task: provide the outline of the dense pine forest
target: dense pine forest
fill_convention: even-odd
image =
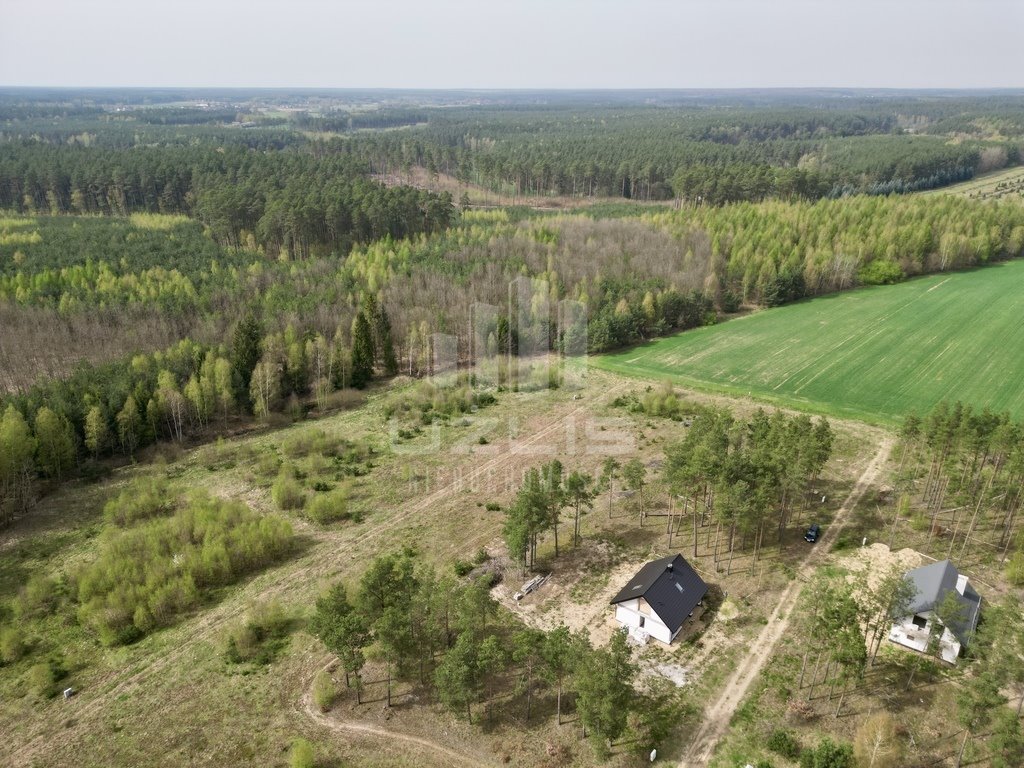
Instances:
[[[1016,91],[451,91],[0,89],[0,532],[0,722],[15,735],[0,753],[48,765],[50,741],[95,748],[96,762],[143,764],[158,743],[166,762],[242,764],[358,765],[363,735],[376,762],[382,736],[429,759],[516,765],[666,764],[846,766],[967,764],[1015,766],[1024,747],[1024,629],[1014,591],[1024,585],[1024,425],[1010,415],[952,399],[925,413],[886,423],[822,417],[807,393],[761,399],[791,410],[762,410],[749,387],[718,363],[706,389],[674,376],[708,350],[700,338],[810,307],[769,308],[1024,257],[1024,197],[1005,178],[1024,163],[1024,95]],[[886,632],[910,601],[901,558],[912,549],[928,560],[955,559],[984,594],[983,621],[959,668],[943,669],[932,650],[909,661],[887,652]],[[664,549],[682,552],[708,588],[667,650],[612,625],[608,600]],[[841,341],[814,345],[787,333],[766,354],[795,360],[804,383],[862,342],[861,302]],[[720,323],[679,337],[700,347],[651,374],[636,370],[647,341]],[[951,195],[945,188],[975,179],[999,187],[988,199]],[[621,349],[622,372],[580,361]],[[314,762],[310,733],[319,733],[332,759]],[[155,724],[145,713],[158,698],[170,714]],[[704,763],[692,756],[718,717]],[[840,298],[852,302],[899,288],[874,288]],[[957,378],[933,360],[936,380]],[[952,332],[922,320],[930,337]]]
[[[577,351],[601,352],[709,322],[739,310],[1019,256],[1024,248],[1024,208],[1010,200],[996,204],[898,194],[946,184],[1020,160],[1014,97],[862,97],[847,103],[825,94],[739,96],[729,103],[708,95],[657,94],[645,105],[611,92],[588,102],[538,93],[485,98],[450,93],[445,107],[426,95],[413,107],[401,93],[368,109],[365,95],[311,94],[269,106],[270,94],[215,93],[200,104],[171,91],[142,102],[133,94],[14,92],[0,98],[0,256],[0,385],[6,393],[5,434],[58,442],[61,462],[45,461],[30,450],[28,466],[5,470],[60,478],[86,459],[133,452],[154,441],[205,433],[236,418],[325,405],[334,391],[364,386],[375,376],[430,374],[440,334],[453,338],[459,360],[567,348],[569,332]],[[600,206],[560,216],[527,207],[483,211],[445,192],[379,183],[374,176],[400,177],[414,168],[515,195],[676,201],[673,206]],[[517,280],[518,302],[529,300],[528,329],[501,319],[515,309],[509,287]],[[566,329],[558,314],[567,301],[586,310],[585,328]],[[40,434],[40,416],[58,434]],[[483,326],[473,312],[489,307]]]

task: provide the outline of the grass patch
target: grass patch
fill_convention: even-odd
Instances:
[[[784,306],[661,339],[641,347],[590,359],[593,365],[627,375],[672,380],[695,388],[749,396],[786,406],[890,425],[912,409],[923,413],[942,400],[957,400],[1024,418],[1024,390],[1016,384],[1024,371],[1024,348],[1015,342],[1024,305],[1024,261],[1014,261],[965,272],[927,276],[897,285],[866,288]],[[984,322],[977,322],[977,312],[983,311]]]

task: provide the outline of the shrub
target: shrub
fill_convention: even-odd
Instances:
[[[259,478],[269,479],[277,474],[281,467],[281,462],[276,455],[272,453],[268,453],[263,455],[256,461],[254,469],[255,474]]]
[[[337,688],[330,674],[326,671],[320,671],[314,679],[312,691],[314,702],[321,712],[326,712],[330,710],[333,705],[337,695]]]
[[[154,519],[126,530],[110,529],[100,542],[98,560],[80,569],[73,577],[81,622],[92,626],[106,646],[130,642],[154,628],[171,623],[177,615],[196,606],[205,592],[230,583],[245,573],[261,568],[285,555],[291,548],[293,536],[291,526],[277,515],[260,516],[243,504],[197,495],[171,517]]]
[[[903,270],[898,264],[888,259],[874,259],[859,270],[858,275],[860,282],[869,285],[893,284],[902,281],[905,277]]]
[[[8,627],[0,630],[0,660],[8,664],[13,663],[21,659],[25,651],[25,647],[24,638],[21,630],[15,627]]]
[[[488,511],[496,512],[501,510],[501,504],[494,502],[489,502],[485,505],[485,509]]]
[[[816,748],[804,750],[800,756],[800,768],[854,768],[855,763],[853,749],[850,744],[832,742],[827,736]]]
[[[228,662],[236,664],[249,662],[262,665],[271,663],[284,647],[292,624],[291,618],[277,601],[257,604],[251,609],[249,619],[229,633],[225,655]]]
[[[790,731],[783,729],[776,729],[770,735],[767,741],[766,745],[768,749],[778,754],[791,760],[795,760],[799,758],[801,751],[800,743]]]
[[[453,568],[456,574],[461,577],[469,574],[474,568],[473,564],[462,559],[454,561]]]
[[[50,698],[57,694],[57,682],[63,675],[63,671],[60,666],[52,661],[45,661],[33,665],[26,674],[26,685],[31,692],[43,698]]]
[[[317,523],[324,524],[351,518],[348,508],[348,488],[340,488],[325,494],[316,494],[305,510],[305,516]]]
[[[1013,556],[1008,563],[1006,571],[1006,576],[1009,582],[1015,586],[1024,586],[1024,551],[1020,551]]]
[[[271,495],[275,504],[279,509],[286,510],[300,509],[304,505],[305,496],[301,486],[295,478],[294,470],[289,467],[285,466],[281,470],[271,489]]]
[[[133,482],[115,498],[107,502],[104,507],[104,517],[108,522],[121,527],[126,527],[140,521],[170,512],[173,508],[174,504],[170,496],[167,481],[160,479],[146,479]]]
[[[298,738],[293,741],[289,761],[290,768],[314,768],[315,764],[315,758],[312,744],[308,741],[302,738]]]
[[[32,577],[20,591],[18,596],[14,603],[14,612],[17,617],[27,617],[49,612],[56,604],[58,597],[58,585],[53,579],[39,575]]]

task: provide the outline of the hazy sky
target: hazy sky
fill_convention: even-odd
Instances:
[[[0,0],[0,85],[137,86],[240,86],[548,88],[859,86],[866,87],[1024,87],[1024,0],[375,0],[371,2],[344,0],[50,0]]]

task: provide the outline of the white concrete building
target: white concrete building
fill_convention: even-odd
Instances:
[[[686,620],[706,595],[708,587],[681,555],[676,554],[646,564],[611,601],[615,608],[615,619],[635,637],[642,640],[651,637],[669,645],[678,634]]]
[[[959,573],[948,559],[909,571],[905,576],[915,585],[916,593],[906,616],[896,618],[889,633],[889,639],[893,642],[926,654],[934,634],[938,643],[941,658],[951,664],[955,664],[962,648],[968,645],[977,626],[981,598],[969,583],[968,577]],[[943,625],[935,611],[950,592],[954,592],[960,607],[959,615],[947,625]]]

